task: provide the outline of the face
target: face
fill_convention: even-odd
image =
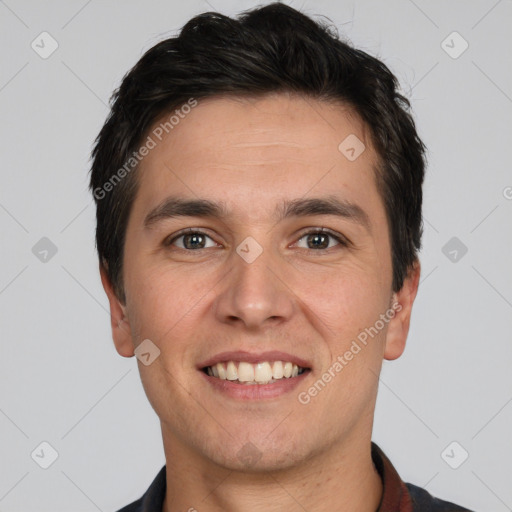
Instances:
[[[201,101],[141,162],[139,187],[127,227],[123,269],[126,304],[119,304],[104,273],[102,279],[110,300],[115,345],[120,354],[129,357],[143,340],[151,340],[150,353],[157,347],[161,353],[149,366],[138,361],[143,387],[161,422],[165,447],[195,460],[232,469],[284,469],[342,449],[358,439],[370,437],[379,373],[383,358],[394,359],[403,351],[420,268],[408,278],[399,294],[392,294],[391,246],[384,206],[375,184],[377,158],[363,124],[347,107],[281,94],[256,99],[214,98]],[[339,146],[350,135],[355,151]],[[354,146],[358,138],[366,149],[354,159],[362,146]]]

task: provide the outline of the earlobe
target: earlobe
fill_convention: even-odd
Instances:
[[[395,313],[393,317],[389,322],[386,336],[384,356],[385,360],[394,360],[401,356],[405,348],[410,322],[413,304],[418,290],[421,267],[420,262],[417,260],[411,269],[400,290],[394,294],[394,300],[391,307]]]
[[[118,353],[124,357],[132,357],[134,354],[134,348],[129,321],[126,314],[126,310],[125,306],[121,304],[115,293],[105,268],[100,261],[99,267],[102,284],[109,301],[111,321],[112,335],[115,347]]]

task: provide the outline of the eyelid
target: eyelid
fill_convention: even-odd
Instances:
[[[215,241],[211,235],[203,228],[185,228],[178,231],[166,237],[163,242],[163,246],[169,246],[175,241],[179,238],[185,235],[190,234],[200,234],[206,236]],[[178,249],[182,249],[179,246]],[[189,250],[188,252],[193,252]]]
[[[313,228],[309,227],[299,233],[297,242],[293,243],[295,244],[307,235],[312,234],[316,234],[323,233],[328,235],[335,239],[339,244],[341,246],[347,247],[352,243],[342,234],[332,230],[328,228],[322,227]],[[328,249],[306,249],[316,252],[321,252],[326,251],[328,252],[334,248],[330,248]]]
[[[338,242],[340,246],[348,246],[352,243],[342,234],[325,227],[308,227],[300,231],[297,239],[293,245],[296,245],[301,239],[310,234],[324,233],[332,237]],[[208,237],[216,243],[212,236],[203,228],[184,228],[169,236],[164,239],[163,244],[165,246],[170,246],[179,238],[187,234],[200,234]],[[329,251],[333,248],[327,249],[304,249],[309,251],[318,252]],[[176,248],[188,252],[195,252],[201,250],[199,249],[195,251],[184,249]]]

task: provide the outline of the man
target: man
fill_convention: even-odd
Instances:
[[[424,148],[393,75],[382,62],[340,41],[330,30],[289,7],[273,3],[233,19],[216,13],[201,14],[187,23],[178,37],[165,40],[149,50],[126,76],[113,99],[112,112],[99,135],[93,153],[91,188],[97,204],[97,244],[102,282],[109,299],[115,348],[124,357],[136,355],[145,392],[161,422],[166,463],[142,498],[124,508],[122,512],[336,510],[365,512],[460,511],[469,510],[436,498],[417,486],[404,483],[380,448],[370,441],[381,362],[398,358],[404,350],[420,275],[421,218]]]

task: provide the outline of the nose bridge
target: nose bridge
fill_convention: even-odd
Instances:
[[[252,328],[260,326],[269,321],[283,320],[291,315],[293,308],[292,298],[278,276],[280,263],[277,255],[269,248],[263,248],[254,238],[248,237],[239,244],[230,259],[231,271],[223,289],[217,298],[216,311],[219,321],[226,322],[234,322],[239,321]]]

